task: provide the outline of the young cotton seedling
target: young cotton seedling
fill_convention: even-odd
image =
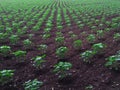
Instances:
[[[0,84],[3,85],[7,83],[12,80],[14,74],[14,70],[0,70]]]
[[[43,84],[43,82],[41,81],[36,80],[38,79],[33,79],[35,80],[30,80],[24,83],[23,85],[25,90],[39,90],[40,88]]]
[[[63,26],[62,25],[58,25],[57,28],[58,30],[62,30],[63,28]]]
[[[112,56],[111,56],[107,58],[107,62],[106,62],[105,66],[110,68],[111,69],[119,70],[120,66],[120,55],[114,55]]]
[[[49,33],[51,30],[51,28],[45,28],[44,31],[44,33]]]
[[[95,52],[88,50],[84,52],[80,55],[84,62],[89,63],[90,63],[92,62],[88,59],[91,59],[95,54]]]
[[[85,90],[93,90],[93,85],[89,85],[85,87]]]
[[[46,39],[50,38],[51,34],[50,33],[46,33],[41,36],[43,37],[41,38]]]
[[[91,26],[92,31],[93,30],[96,30],[97,26]]]
[[[56,50],[56,55],[61,59],[65,58],[66,55],[68,51],[68,48],[63,46],[62,46]]]
[[[90,43],[94,43],[96,38],[95,35],[91,34],[87,37],[87,39],[89,42]]]
[[[60,36],[62,37],[56,37],[55,40],[57,46],[61,46],[64,45],[64,37]]]
[[[23,46],[24,44],[25,49],[30,49],[31,48],[33,44],[31,43],[33,42],[28,39],[27,39],[23,41]]]
[[[24,62],[25,61],[27,52],[25,51],[19,50],[15,52],[12,53],[15,55],[15,56],[18,61],[19,59],[19,62]]]
[[[105,32],[110,32],[111,28],[105,28]]]
[[[54,65],[54,69],[53,72],[57,74],[55,75],[58,75],[58,78],[61,79],[65,78],[67,76],[72,74],[67,72],[68,71],[72,68],[72,64],[68,62],[60,62]]]
[[[79,37],[71,31],[67,33],[69,34],[71,39],[75,40]]]
[[[82,41],[80,40],[75,40],[73,43],[73,47],[76,49],[80,49],[82,45]]]
[[[21,36],[25,34],[27,32],[24,30],[18,29],[16,33],[17,35],[21,37]]]
[[[32,30],[35,31],[39,31],[40,27],[37,25],[33,27]]]
[[[13,29],[12,28],[6,27],[6,33],[9,35],[13,34]]]
[[[61,32],[56,32],[56,36],[59,37],[63,37],[63,33]]]
[[[14,45],[18,43],[16,42],[18,42],[20,38],[19,39],[18,35],[11,35],[9,39],[10,39],[10,43]]]
[[[82,24],[80,24],[78,25],[80,29],[84,29],[82,28],[86,25]]]
[[[99,39],[103,38],[104,34],[104,31],[102,30],[98,30],[97,33],[97,35]]]
[[[37,69],[41,69],[45,67],[44,63],[46,62],[44,58],[47,56],[45,55],[41,56],[37,56],[34,58],[32,58],[33,62],[33,67],[34,65]]]
[[[48,46],[46,44],[42,44],[38,46],[38,50],[40,50],[41,54],[45,54],[47,51]]]
[[[52,22],[47,22],[46,25],[46,27],[52,28],[53,25]]]
[[[108,26],[110,26],[111,22],[109,21],[107,21],[104,23]]]
[[[97,26],[102,29],[103,27],[105,25],[101,23]]]
[[[118,25],[118,23],[114,23],[114,21],[111,25],[112,30],[113,29],[117,29]]]
[[[9,46],[1,46],[0,49],[0,54],[1,54],[5,57],[9,55],[11,51],[11,47]]]
[[[8,34],[6,33],[0,33],[0,42],[3,43],[1,42],[6,42],[8,37]]]
[[[92,47],[93,51],[96,53],[102,53],[102,52],[106,47],[106,45],[102,43],[96,43],[98,44],[94,44]]]
[[[5,28],[5,26],[1,24],[0,25],[0,33],[3,33]]]
[[[28,36],[30,40],[32,40],[34,35],[35,34],[29,34]]]
[[[115,41],[119,41],[120,39],[120,33],[115,33],[113,37]]]

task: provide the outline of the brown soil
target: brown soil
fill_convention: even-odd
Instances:
[[[82,35],[83,30],[79,29],[75,22],[73,21],[71,26],[69,27],[68,27],[65,25],[62,31],[64,35],[66,43],[65,44],[69,49],[69,54],[68,52],[66,59],[63,61],[67,61],[72,63],[73,65],[72,69],[70,71],[73,75],[72,77],[68,77],[61,81],[58,80],[56,75],[52,72],[54,64],[55,64],[60,60],[56,57],[55,53],[56,49],[55,40],[54,40],[56,36],[55,33],[57,30],[55,26],[53,28],[51,32],[51,37],[46,40],[43,40],[41,36],[42,33],[43,35],[43,30],[41,30],[45,28],[45,22],[44,22],[42,27],[40,31],[36,32],[34,37],[33,38],[34,45],[31,50],[27,50],[27,52],[26,61],[23,63],[18,62],[17,60],[13,59],[13,56],[6,57],[0,56],[1,61],[0,62],[0,70],[7,69],[11,69],[16,70],[15,73],[14,77],[12,81],[3,86],[0,86],[0,90],[24,90],[23,85],[24,82],[30,80],[37,78],[39,80],[43,81],[44,83],[40,90],[85,90],[85,87],[89,85],[93,85],[93,90],[118,90],[120,87],[120,85],[115,84],[118,83],[120,83],[120,79],[119,75],[120,73],[110,70],[104,66],[105,62],[105,58],[116,53],[116,51],[120,49],[120,45],[119,42],[114,42],[112,37],[114,32],[114,30],[108,33],[106,33],[103,40],[101,40],[97,38],[95,42],[96,43],[101,42],[107,45],[108,47],[104,50],[104,54],[99,55],[95,55],[92,59],[90,59],[92,62],[92,64],[87,64],[82,61],[83,60],[78,57],[80,57],[80,53],[84,52],[86,50],[90,50],[92,45],[88,43],[87,39],[86,41],[86,36],[90,34],[90,28],[86,26],[85,28],[84,26],[84,32],[85,30],[86,34]],[[40,50],[39,52],[36,48],[36,45],[43,44],[43,43],[48,45],[48,52],[46,53],[47,57],[46,58],[47,62],[46,63],[46,67],[42,70],[38,70],[34,67],[32,66],[31,62],[31,58],[37,55],[40,55]],[[77,36],[78,34],[78,39],[81,39],[83,42],[83,46],[80,50],[76,50],[72,47],[73,41],[68,34],[69,31],[73,31]],[[25,50],[25,49],[21,43],[22,41],[28,37],[27,34],[25,36],[21,37],[20,42],[18,45],[19,46],[14,46],[9,43],[9,41],[4,44],[6,45],[10,45],[12,47],[12,51],[15,51],[21,49],[21,50]],[[65,21],[63,16],[62,14],[63,20],[63,24],[65,24]],[[91,32],[94,34],[96,34],[96,32]],[[4,45],[3,43],[0,43],[0,45]],[[70,15],[69,16],[71,19],[72,22],[72,19]],[[49,12],[48,17],[50,14]],[[48,19],[44,20],[46,21]]]

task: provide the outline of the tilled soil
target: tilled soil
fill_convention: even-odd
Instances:
[[[8,45],[12,47],[12,51],[21,50],[25,50],[22,43],[23,40],[28,38],[27,34],[31,33],[35,34],[35,35],[32,40],[34,44],[31,50],[26,50],[27,52],[26,61],[21,63],[18,60],[14,59],[12,55],[11,55],[7,57],[0,56],[1,61],[0,62],[0,70],[6,69],[10,69],[15,70],[15,73],[12,81],[3,86],[0,86],[0,90],[24,90],[23,85],[23,83],[31,79],[32,80],[36,78],[41,81],[43,81],[44,85],[39,89],[42,90],[85,90],[85,87],[91,85],[93,86],[93,90],[119,90],[120,86],[119,84],[120,82],[119,72],[116,72],[112,70],[110,70],[104,66],[106,61],[105,58],[106,58],[111,55],[114,55],[120,48],[120,43],[113,40],[113,34],[116,32],[113,30],[104,34],[106,35],[101,39],[96,38],[95,44],[100,42],[103,43],[107,45],[107,47],[103,52],[105,53],[95,55],[94,57],[90,59],[93,63],[89,64],[84,63],[80,56],[81,53],[87,50],[91,50],[91,46],[94,44],[89,44],[85,37],[91,34],[90,28],[86,26],[83,29],[83,30],[79,29],[79,28],[74,21],[74,19],[70,27],[67,26],[65,21],[63,15],[62,15],[64,27],[62,30],[63,34],[65,38],[65,44],[69,49],[69,51],[64,61],[66,61],[72,63],[73,65],[72,69],[69,71],[74,75],[71,77],[65,78],[65,80],[59,81],[57,77],[53,72],[53,67],[56,63],[60,61],[58,57],[57,58],[55,52],[57,48],[57,47],[55,43],[55,39],[57,30],[55,26],[57,25],[54,22],[52,23],[56,25],[52,28],[51,32],[51,37],[46,40],[42,39],[41,35],[43,34],[43,30],[41,30],[45,28],[45,22],[44,22],[42,27],[39,31],[35,33],[30,31],[24,36],[22,36],[18,44],[14,46],[9,43],[9,41],[5,42],[4,44],[0,42],[0,45]],[[41,52],[37,49],[36,45],[40,45],[38,44],[47,44],[49,48],[48,49],[47,54],[46,52],[47,57],[45,58],[47,62],[46,63],[46,67],[41,70],[36,69],[33,65],[32,67],[31,58],[41,54]],[[68,34],[69,31],[73,31],[78,37],[77,39],[78,39],[82,40],[83,44],[81,49],[76,51],[73,47],[73,41]],[[92,34],[96,34],[95,30],[94,32],[93,30]],[[81,34],[83,31],[87,33]],[[69,14],[70,19],[73,20],[72,19]],[[56,19],[53,20],[56,21]],[[48,16],[50,15],[49,13]]]

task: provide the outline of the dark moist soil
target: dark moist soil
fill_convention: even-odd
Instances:
[[[83,62],[80,58],[80,53],[84,52],[86,50],[90,50],[92,45],[93,44],[89,44],[86,38],[91,32],[90,33],[90,28],[86,26],[81,30],[74,21],[72,23],[70,27],[67,26],[65,21],[63,15],[62,15],[64,27],[62,31],[64,35],[66,43],[65,44],[69,49],[69,54],[68,52],[66,57],[67,58],[62,61],[67,61],[73,64],[73,66],[70,72],[72,75],[62,80],[58,80],[57,76],[53,73],[53,65],[60,61],[60,59],[56,57],[55,53],[56,49],[55,40],[54,40],[56,36],[55,33],[57,31],[56,27],[56,23],[54,26],[51,32],[51,37],[46,40],[43,40],[41,36],[43,34],[43,30],[45,27],[45,21],[40,31],[36,32],[34,37],[33,38],[34,46],[29,51],[29,49],[25,51],[27,51],[26,61],[21,63],[17,60],[13,58],[15,56],[3,57],[1,54],[0,59],[1,59],[0,64],[0,70],[7,69],[11,69],[15,70],[15,73],[13,79],[8,83],[3,86],[0,86],[0,90],[24,90],[23,85],[23,83],[31,79],[32,80],[36,78],[39,80],[44,82],[44,85],[39,89],[42,90],[85,90],[85,87],[91,85],[93,86],[93,90],[118,90],[120,87],[119,82],[120,84],[120,76],[119,78],[120,73],[112,70],[110,70],[104,66],[105,62],[105,58],[116,53],[120,48],[120,46],[119,42],[117,42],[113,41],[113,37],[114,30],[110,31],[110,32],[105,34],[104,39],[101,40],[97,38],[95,42],[96,43],[102,42],[103,43],[107,45],[107,47],[104,51],[104,54],[98,54],[89,60],[93,62],[91,64],[87,64]],[[47,44],[49,48],[48,49],[47,54],[46,52],[47,57],[45,58],[47,62],[46,63],[46,67],[41,70],[39,70],[32,66],[31,59],[32,58],[36,56],[41,54],[41,52],[37,49],[36,45],[40,45],[41,44]],[[82,40],[83,41],[83,45],[81,49],[79,50],[75,50],[72,46],[74,40],[72,40],[68,34],[69,31],[73,31],[77,36],[78,34],[78,39]],[[21,50],[25,50],[23,46],[22,41],[28,37],[27,34],[21,38],[18,44],[18,46],[14,46],[9,43],[9,41],[6,42],[5,45],[9,45],[12,47],[12,51],[15,51],[21,49]],[[87,33],[83,34],[80,34],[84,31],[83,30]],[[73,20],[69,14],[71,21]],[[93,34],[97,34],[94,30]],[[50,14],[49,12],[48,17]],[[53,20],[56,21],[56,19]],[[0,45],[4,45],[2,44],[0,44]],[[33,33],[35,32],[30,32]]]

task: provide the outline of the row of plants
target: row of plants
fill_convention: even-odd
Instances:
[[[108,17],[112,15],[113,15],[113,13],[110,15],[109,15],[105,12],[101,11],[102,9],[101,7],[100,10],[95,10],[95,14],[94,12],[94,9],[89,7],[87,7],[88,10],[84,10],[84,11],[82,10],[86,8],[74,8],[75,7],[71,8],[72,7],[68,8],[69,12],[72,17],[72,18],[78,26],[80,29],[84,29],[84,26],[90,27],[88,28],[92,31],[90,32],[95,32],[96,34],[96,30],[98,35],[99,33],[98,38],[102,38],[102,35],[103,37],[105,33],[108,32],[113,29],[119,32],[119,20],[120,22],[119,16],[113,17],[113,18],[108,20]],[[91,10],[92,11],[94,14],[91,14]],[[96,18],[99,17],[101,18]],[[116,13],[115,11],[114,13]],[[87,12],[84,12],[85,11]],[[97,31],[98,30],[100,31]]]
[[[107,46],[105,44],[101,43],[96,43],[98,44],[93,44],[91,50],[87,50],[81,54],[79,55],[82,57],[80,57],[83,61],[87,63],[91,63],[92,61],[89,60],[92,58],[97,54],[104,54],[104,51]]]
[[[62,0],[59,0],[55,2],[50,0],[47,2],[46,0],[40,2],[43,3],[39,5],[39,1],[36,2],[38,3],[30,2],[38,5],[40,6],[32,6],[32,8],[30,8],[31,5],[23,9],[19,9],[16,11],[17,6],[12,12],[8,6],[5,13],[1,8],[0,11],[1,16],[0,19],[0,42],[3,43],[9,41],[10,45],[14,45],[19,44],[19,42],[22,36],[28,34],[28,39],[23,40],[22,43],[25,50],[22,50],[12,51],[11,47],[7,45],[4,45],[0,46],[0,54],[4,57],[6,57],[10,55],[14,55],[12,59],[18,60],[18,62],[25,62],[28,49],[30,49],[34,46],[34,42],[33,38],[34,34],[31,34],[27,33],[31,30],[33,32],[43,30],[42,39],[47,40],[45,39],[50,38],[52,30],[54,27],[54,23],[56,23],[57,30],[55,40],[55,44],[57,47],[55,53],[56,55],[60,60],[66,58],[68,53],[69,53],[69,48],[65,46],[66,44],[64,34],[62,31],[63,29],[63,25],[62,10],[63,12],[65,21],[67,25],[68,26],[72,26],[72,20],[79,26],[78,27],[80,31],[84,30],[86,25],[91,33],[85,38],[92,46],[90,50],[87,50],[80,54],[80,58],[85,62],[87,63],[91,63],[93,61],[90,61],[95,55],[104,53],[104,49],[108,46],[102,43],[95,43],[96,39],[100,39],[104,38],[105,34],[111,32],[111,30],[115,30],[116,31],[113,37],[115,41],[119,41],[120,40],[120,36],[119,29],[120,25],[119,20],[120,22],[120,17],[118,16],[113,17],[112,19],[108,19],[108,17],[119,13],[119,8],[114,8],[118,6],[112,6],[110,2],[106,7],[98,5],[98,6],[93,5],[93,8],[88,5],[81,7],[82,5],[82,1],[75,1],[78,2],[73,4],[72,4],[71,0],[66,6],[66,1]],[[48,48],[49,48],[47,44],[42,44],[38,45],[35,45],[39,51],[41,55],[36,56],[31,59],[31,65],[37,69],[38,70],[43,69],[48,66],[46,66],[46,53],[48,52]],[[53,66],[53,72],[60,80],[65,78],[68,76],[72,76],[72,73],[70,73],[70,69],[72,68],[72,64],[69,62],[64,62],[60,61]],[[14,76],[15,70],[0,70],[0,82],[1,86],[6,84],[12,80]],[[119,70],[119,52],[117,52],[117,54],[111,56],[106,59],[107,61],[105,65],[105,66],[110,68],[111,69]],[[29,80],[24,83],[23,85],[25,90],[37,90],[45,83],[36,79],[32,79],[34,80]],[[78,35],[74,34],[74,30],[70,31],[66,34],[69,34],[70,38],[74,40],[72,45],[75,50],[81,50],[83,44],[83,40],[77,39]],[[54,18],[57,10],[57,15],[55,20],[55,18]],[[76,4],[80,2],[80,6]],[[92,88],[92,86],[90,86],[86,88]],[[26,3],[29,1],[23,1]],[[88,1],[89,4],[92,1]],[[55,11],[55,7],[58,9],[56,10]],[[71,20],[70,16],[73,19]],[[52,21],[56,20],[56,22]],[[107,8],[110,7],[110,9]],[[42,26],[45,25],[45,27]]]
[[[51,34],[50,33],[53,27],[53,22],[55,10],[52,10],[50,15],[46,21],[45,24],[45,26],[42,37],[43,39],[47,39],[50,38]]]
[[[60,62],[54,65],[53,74],[54,72],[57,77],[58,75],[58,79],[61,79],[59,80],[66,78],[64,77],[70,76],[73,74],[69,72],[68,71],[72,68],[72,64],[68,62]],[[10,82],[10,80],[11,82],[14,76],[15,70],[0,70],[0,85],[4,85]],[[24,89],[27,90],[36,90],[40,89],[40,87],[45,83],[41,81],[40,81],[37,79],[32,79],[34,80],[29,80],[24,83],[23,84]],[[36,68],[43,69],[40,67],[44,67],[42,65],[44,61],[43,58],[44,57],[37,56],[37,57],[32,60],[34,60],[34,64],[33,64]]]
[[[111,69],[119,71],[120,67],[120,61],[119,63],[120,59],[120,51],[116,51],[118,52],[114,55],[110,56],[107,58],[106,57],[107,63],[106,61],[105,66],[109,68],[110,69]]]

